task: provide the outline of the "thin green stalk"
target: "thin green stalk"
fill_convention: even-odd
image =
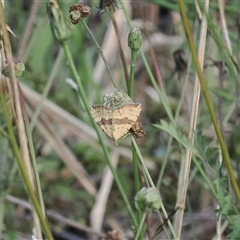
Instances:
[[[137,145],[135,140],[133,136],[132,137],[132,142],[134,147],[140,163],[143,169],[144,174],[145,173],[147,181],[150,186],[155,188],[155,186],[150,175],[148,170],[146,166],[143,158],[138,147],[138,145]],[[168,225],[175,239],[176,239],[176,234],[170,221],[168,221]],[[166,219],[167,217],[168,219],[168,215],[166,210],[163,204],[161,204],[161,208],[163,213]]]
[[[51,240],[53,237],[50,230],[45,218],[42,212],[42,210],[35,195],[34,191],[31,184],[26,171],[23,161],[13,130],[12,122],[10,119],[9,112],[7,108],[6,103],[3,92],[2,85],[1,83],[0,85],[0,92],[1,92],[0,96],[1,104],[4,116],[6,120],[9,139],[13,152],[18,163],[19,169],[23,179],[24,184],[25,184],[28,195],[32,203],[41,223],[44,231],[46,235],[47,239]]]
[[[40,204],[44,215],[45,215],[45,207],[44,203],[41,189],[41,185],[38,172],[37,167],[36,159],[34,149],[32,138],[32,132],[35,126],[40,113],[43,105],[44,101],[46,98],[52,85],[54,80],[54,75],[55,77],[57,70],[58,72],[59,65],[61,61],[63,56],[63,52],[62,49],[61,49],[56,59],[53,69],[42,94],[40,102],[37,107],[33,115],[32,116],[30,124],[29,123],[27,117],[25,120],[26,127],[29,145],[29,149],[30,151],[33,169],[34,175],[35,175],[37,190],[39,197]]]
[[[114,87],[115,88],[116,88],[116,84],[115,83],[110,69],[107,63],[107,61],[100,46],[94,36],[89,28],[85,22],[81,17],[80,19],[84,26],[87,30],[92,39],[97,47],[100,55],[102,58],[104,62],[110,77],[112,83]]]
[[[133,98],[134,98],[134,78],[135,70],[135,66],[137,55],[137,51],[132,50],[131,53],[131,61],[130,76],[129,94],[130,97]]]
[[[0,239],[4,239],[2,237],[2,233],[4,229],[4,221],[5,205],[5,197],[1,196],[0,199]]]
[[[193,161],[198,170],[202,176],[204,180],[204,182],[206,182],[209,187],[210,191],[211,191],[215,198],[216,200],[217,198],[217,194],[214,188],[212,183],[209,179],[201,165],[195,156],[193,154]]]
[[[152,73],[151,69],[147,60],[142,50],[143,49],[139,49],[145,67],[147,71],[149,77],[153,86],[157,93],[161,103],[163,106],[169,118],[173,124],[175,126],[176,126],[176,122],[175,121],[170,107],[169,106],[169,105],[166,94],[165,95],[164,89],[159,89],[159,87]],[[128,23],[129,27],[132,28],[132,24],[127,10],[124,3],[123,4],[123,0],[120,0],[120,3],[123,10]]]
[[[132,150],[133,169],[134,171],[134,180],[135,190],[137,193],[140,189],[139,174],[138,168],[138,164],[136,152],[134,148]]]
[[[77,84],[78,88],[78,93],[77,95],[79,100],[83,105],[89,117],[91,122],[94,127],[104,154],[106,158],[106,161],[112,173],[117,186],[121,195],[126,206],[135,228],[137,225],[137,221],[135,216],[119,178],[115,169],[111,162],[108,152],[100,133],[98,128],[95,123],[91,115],[90,110],[85,92],[79,75],[74,64],[70,50],[67,44],[66,39],[68,39],[70,35],[68,26],[64,20],[63,14],[58,4],[52,2],[48,4],[48,12],[50,20],[52,32],[54,36],[61,44],[64,50],[68,64],[71,70]],[[91,32],[84,20],[80,18],[81,22],[85,27],[96,45],[103,60],[104,61],[112,81],[113,86],[116,87],[110,70],[108,66],[104,55],[98,43]]]
[[[177,202],[176,204],[179,208],[175,216],[174,224],[175,228],[179,239],[180,238],[182,229],[183,219],[187,196],[187,189],[188,189],[192,158],[192,150],[186,148],[186,152],[184,161],[181,161],[181,165],[179,175],[177,195]],[[196,75],[193,88],[192,97],[191,111],[190,120],[190,124],[189,128],[188,137],[193,145],[194,142],[194,137],[193,133],[196,128],[198,114],[200,94],[200,85]],[[201,30],[199,38],[198,55],[201,71],[203,68],[203,64],[205,52],[206,39],[207,31],[207,23],[205,15],[201,20]],[[209,6],[209,0],[204,0],[204,8],[207,13]],[[202,16],[202,12],[199,12],[198,16]]]
[[[44,230],[46,235],[49,239],[53,239],[50,229],[48,225],[42,212],[33,188],[32,178],[30,166],[29,151],[28,152],[27,140],[23,118],[22,114],[21,103],[21,98],[18,83],[15,76],[11,46],[6,25],[5,23],[3,6],[1,1],[0,6],[1,29],[2,35],[2,45],[9,68],[8,68],[10,76],[9,81],[11,86],[10,90],[13,95],[12,99],[12,104],[16,111],[17,119],[16,118],[18,129],[18,142],[17,142],[15,135],[14,129],[12,124],[12,120],[9,115],[9,111],[2,85],[3,83],[3,77],[1,78],[0,91],[1,95],[0,99],[2,104],[2,109],[4,117],[6,121],[7,128],[9,137],[9,141],[12,148],[13,153],[18,163],[19,170],[26,188],[29,197],[32,203],[33,207],[33,220],[35,227],[37,236],[41,237],[42,235],[40,223]],[[18,143],[21,144],[21,152],[19,148]]]
[[[143,213],[142,218],[138,228],[138,230],[135,236],[134,240],[137,240],[141,239],[140,236],[142,232],[143,228],[143,226],[146,216],[146,212],[144,212],[144,215]]]
[[[117,39],[119,51],[122,62],[124,74],[126,82],[127,89],[129,89],[129,75],[127,67],[127,63],[125,55],[122,47],[120,33],[116,20],[114,14],[114,9],[111,3],[108,8],[109,8],[109,10],[112,21],[113,27],[114,25],[115,32]]]
[[[37,122],[39,116],[42,109],[43,104],[45,99],[46,99],[51,88],[55,77],[57,72],[58,72],[59,67],[63,57],[63,52],[61,48],[54,63],[53,70],[52,68],[51,74],[48,80],[41,96],[41,99],[38,105],[37,106],[35,111],[31,118],[31,121],[29,127],[29,129],[31,134]]]
[[[33,170],[36,182],[36,186],[38,195],[38,197],[43,214],[45,217],[45,207],[42,192],[41,188],[41,184],[37,167],[36,157],[35,154],[33,142],[32,135],[30,131],[31,131],[29,125],[28,118],[25,118],[26,130],[27,135],[28,139],[29,151],[30,153]]]
[[[221,149],[223,157],[224,162],[226,166],[231,183],[236,196],[238,200],[239,203],[240,201],[240,193],[236,179],[234,175],[234,172],[232,168],[230,159],[227,147],[222,135],[214,109],[213,103],[212,103],[206,82],[202,73],[201,68],[199,63],[195,46],[188,21],[186,11],[186,7],[184,1],[178,0],[178,3],[180,10],[181,17],[182,19],[185,32],[189,45],[189,46],[196,69],[200,83],[204,98],[206,102],[209,113],[219,142]]]
[[[128,94],[133,100],[134,96],[134,81],[135,65],[137,54],[142,42],[142,37],[141,33],[137,28],[133,28],[130,32],[128,38],[128,45],[131,50],[131,60],[130,77],[129,81],[127,81]],[[137,194],[140,190],[140,183],[138,163],[136,151],[136,146],[134,147],[133,139],[134,139],[132,136],[132,146],[131,144],[132,152],[133,167],[134,173],[134,179],[135,193]],[[139,227],[141,219],[142,219],[142,212],[140,208],[137,208],[138,223],[138,227]],[[143,239],[143,235],[144,235],[143,229],[138,228],[138,231],[140,231],[139,235],[139,239]]]
[[[155,187],[155,186],[150,175],[148,170],[145,164],[142,156],[139,149],[135,139],[132,135],[131,137],[132,141],[134,147],[139,160],[143,168],[146,175],[147,179],[148,182],[151,187]]]
[[[137,221],[132,209],[132,208],[128,200],[119,178],[115,169],[111,162],[106,146],[100,133],[98,128],[95,123],[91,115],[89,107],[87,100],[87,98],[78,73],[73,62],[72,56],[66,41],[62,41],[61,43],[66,55],[66,57],[68,61],[69,66],[75,79],[78,86],[78,92],[82,101],[86,111],[90,119],[92,124],[94,127],[98,137],[99,141],[104,153],[108,165],[112,173],[119,190],[120,193],[125,203],[131,218],[134,225],[137,226]]]
[[[140,48],[140,53],[144,64],[151,81],[152,84],[158,95],[159,99],[165,110],[167,115],[170,120],[175,127],[177,126],[176,121],[174,119],[171,108],[170,108],[167,97],[163,90],[164,89],[159,89],[159,87],[153,75],[147,60],[142,50]]]
[[[126,8],[123,0],[118,1],[120,2],[121,6],[121,8],[122,8],[127,21],[130,28],[132,28],[133,27],[131,21],[130,17],[129,16],[128,12]]]
[[[142,50],[140,48],[140,53],[145,67],[152,83],[166,112],[173,125],[176,126],[176,121],[175,123],[174,118],[170,107],[169,106],[166,95],[163,88],[160,90],[153,75],[147,60]],[[147,168],[146,167],[144,161],[142,157],[139,149],[136,143],[134,138],[132,136],[132,142],[134,146],[140,162],[144,170],[143,171],[150,185],[151,186],[155,187]],[[123,0],[120,0],[120,3],[123,10],[128,23],[129,27],[132,28],[132,24]],[[172,225],[169,220],[168,222],[169,226],[172,233],[174,237],[176,237],[176,233],[175,233]],[[131,83],[134,78],[132,77],[134,74],[134,67],[133,65],[133,69],[131,65],[131,70],[133,70],[130,74],[130,86],[131,86]],[[161,207],[163,211],[165,217],[168,218],[167,213],[162,203]],[[134,88],[133,86],[129,88],[132,89],[129,93],[130,97],[132,93]],[[134,59],[134,56],[132,56],[132,59]]]
[[[132,154],[133,168],[134,180],[135,194],[137,194],[140,190],[140,180],[139,175],[138,160],[137,155],[135,149],[133,145],[133,142],[132,144]],[[142,212],[138,207],[137,209],[137,216],[138,226],[138,230],[139,232],[140,222],[142,218]],[[143,234],[144,234],[142,230],[139,236],[139,239],[143,239]]]
[[[161,166],[161,169],[158,177],[157,184],[156,184],[158,188],[159,188],[162,181],[163,175],[165,171],[171,151],[173,138],[172,136],[169,136],[168,142],[167,144],[166,153],[164,157],[163,162]],[[179,116],[180,111],[182,107],[182,102],[183,104],[184,97],[186,93],[189,77],[190,63],[189,61],[188,68],[188,73],[185,79],[184,84],[183,86],[180,100],[178,104],[174,119],[177,120]]]

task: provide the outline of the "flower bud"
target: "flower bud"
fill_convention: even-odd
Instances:
[[[159,192],[156,188],[151,187],[147,188],[148,187],[144,187],[136,194],[135,199],[135,204],[137,209],[141,209],[142,211],[147,209],[158,210],[160,210],[159,209],[161,205],[161,198]]]
[[[25,67],[24,63],[20,61],[17,59],[13,59],[14,68],[15,76],[17,77],[21,76],[21,74],[25,71]],[[10,76],[9,71],[9,67],[7,63],[6,62],[3,66],[2,73],[4,75],[7,77],[9,77]]]
[[[63,41],[66,40],[70,37],[71,33],[70,27],[63,14],[63,13],[58,5],[58,4],[51,2],[47,4],[47,11],[49,16],[51,27],[52,32],[55,39],[59,41]]]
[[[131,50],[139,50],[139,49],[141,46],[142,40],[142,36],[141,32],[138,28],[134,27],[135,28],[132,28],[129,34],[128,39],[128,45],[130,49],[131,47]]]

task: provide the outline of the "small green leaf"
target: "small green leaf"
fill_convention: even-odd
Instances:
[[[202,132],[198,129],[197,128],[194,132],[195,144],[197,147],[200,154],[203,159],[207,158],[206,157],[206,137],[202,136]]]
[[[218,156],[219,150],[219,148],[215,147],[210,147],[209,144],[210,144],[206,137],[204,135],[203,137],[200,130],[199,132],[198,128],[194,133],[195,144],[199,152],[199,157],[203,159],[202,160],[206,161],[209,163],[213,161],[215,163]]]
[[[217,147],[207,147],[205,154],[206,158],[206,159],[209,163],[214,161],[215,163],[216,161],[216,160],[218,157],[219,152],[219,148]]]
[[[231,92],[224,90],[222,90],[218,88],[216,89],[217,88],[213,88],[209,90],[216,95],[225,99],[226,100],[235,101],[233,102],[237,101],[236,95],[235,97]]]
[[[240,223],[240,215],[236,215],[232,217],[234,218],[233,219],[231,223],[230,222],[230,227],[232,230],[232,232],[226,237],[228,237],[232,240],[239,239],[240,233],[240,227],[239,229]]]
[[[213,182],[216,187],[217,196],[217,200],[219,205],[219,209],[216,211],[220,214],[225,215],[229,215],[233,213],[234,212],[233,207],[233,201],[232,196],[228,195],[227,194],[228,182],[228,178],[224,176],[224,177],[219,174],[218,178],[213,181]]]
[[[153,124],[153,126],[162,130],[168,133],[180,143],[186,148],[190,150],[194,153],[197,154],[197,150],[196,149],[191,142],[186,136],[182,134],[180,130],[177,128],[171,123],[168,124],[166,121],[162,120],[161,119],[160,124]]]

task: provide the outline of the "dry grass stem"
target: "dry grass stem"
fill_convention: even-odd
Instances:
[[[108,166],[106,166],[104,172],[103,171],[103,176],[100,187],[97,194],[95,203],[92,209],[90,214],[90,218],[91,226],[94,230],[99,231],[101,230],[105,213],[106,207],[107,209],[107,204],[109,196],[113,182],[113,177],[111,172]],[[114,150],[110,156],[112,161],[113,166],[116,168],[119,161],[119,152]]]
[[[0,4],[0,16],[1,28],[3,43],[4,53],[7,55],[3,56],[3,62],[7,62],[9,68],[10,78],[9,78],[11,89],[13,99],[11,99],[14,105],[16,116],[15,122],[16,122],[19,141],[23,163],[25,166],[26,171],[31,184],[32,188],[36,190],[35,182],[31,166],[30,154],[29,152],[27,135],[26,130],[26,123],[24,115],[26,114],[24,107],[24,101],[22,98],[21,90],[20,90],[17,79],[16,79],[15,75],[12,51],[6,24],[5,23],[3,7],[2,2]],[[33,214],[34,224],[36,232],[36,236],[38,239],[42,239],[42,234],[40,222],[36,212],[33,209]]]
[[[105,34],[104,37],[103,41],[101,45],[102,46],[101,48],[105,56],[108,61],[111,68],[115,68],[117,63],[116,62],[117,57],[118,53],[117,40],[113,25],[109,24]],[[94,77],[95,82],[101,85],[102,81],[107,82],[111,82],[109,81],[104,80],[106,68],[103,61],[102,60],[101,56],[99,56],[94,68],[93,79]],[[126,28],[126,24],[127,26],[126,20],[122,11],[116,11],[115,16],[116,21],[121,32],[121,38],[123,39],[127,39],[128,31],[129,30]],[[123,50],[127,49],[127,40],[123,45]],[[127,52],[127,59],[129,59],[129,51],[124,51]],[[114,75],[113,78],[114,76],[115,81],[120,79]],[[111,41],[108,40],[111,39]]]
[[[32,4],[32,6],[29,18],[28,19],[24,33],[19,44],[18,52],[17,55],[18,59],[21,59],[26,49],[26,47],[28,43],[28,41],[31,36],[31,32],[34,24],[34,20],[36,19],[36,15],[40,5],[41,1],[37,0],[34,0]]]
[[[232,50],[230,38],[229,37],[227,25],[225,15],[224,9],[225,5],[225,1],[219,0],[218,0],[219,10],[220,15],[221,19],[221,24],[223,32],[223,35],[228,49],[230,53],[231,54],[232,54]]]
[[[98,236],[99,237],[103,237],[106,235],[99,231],[95,231],[95,230],[82,224],[71,219],[67,218],[60,214],[55,211],[51,210],[46,210],[46,214],[49,218],[50,219],[60,222],[61,224],[65,224],[67,226],[72,227],[76,229],[84,231],[87,233]],[[7,195],[6,198],[8,201],[12,203],[23,207],[26,209],[31,210],[31,205],[26,201],[11,195]]]
[[[186,158],[181,163],[180,175],[179,179],[177,197],[177,202],[176,207],[180,207],[175,216],[174,223],[174,228],[177,234],[178,239],[180,239],[182,229],[183,221],[183,217],[186,201],[186,196],[188,187],[190,168],[191,165],[192,151],[188,149],[186,151]],[[197,74],[194,81],[193,98],[191,112],[190,124],[188,136],[192,143],[194,142],[193,134],[196,127],[199,106],[200,92],[200,85]],[[198,52],[198,56],[201,67],[203,69],[204,60],[205,52],[206,37],[207,29],[207,20],[205,16],[202,18],[200,38]],[[205,8],[208,12],[209,1],[205,0]]]
[[[118,46],[119,51],[122,62],[123,68],[126,84],[126,86],[129,92],[129,87],[130,83],[128,70],[127,66],[127,62],[123,49],[121,41],[121,37],[117,22],[115,18],[113,6],[110,3],[109,8],[110,14],[112,21],[112,23],[114,27],[115,33],[117,38]]]
[[[58,136],[60,135],[53,129],[54,126],[49,125],[49,119],[45,117],[41,116],[36,126],[39,132],[46,140],[55,151],[61,158],[69,169],[73,174],[79,181],[86,190],[90,195],[95,196],[96,194],[96,188],[88,177],[83,167],[72,152],[64,142],[62,138]],[[30,117],[33,113],[33,109],[32,111],[29,107],[28,112],[28,113]]]

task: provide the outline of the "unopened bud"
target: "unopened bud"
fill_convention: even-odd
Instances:
[[[159,191],[155,188],[151,187],[147,188],[148,187],[144,187],[136,194],[135,199],[135,204],[137,209],[146,210],[146,209],[159,210],[159,209],[161,205],[161,199]]]
[[[70,37],[71,33],[70,27],[63,14],[63,13],[57,3],[55,3],[51,2],[47,4],[47,11],[49,16],[51,27],[51,29],[55,39],[59,41],[64,41],[68,39]]]
[[[139,50],[140,46],[141,48],[142,40],[142,36],[141,32],[138,28],[134,27],[135,28],[132,28],[128,36],[128,45],[130,49],[131,47],[131,50]]]

